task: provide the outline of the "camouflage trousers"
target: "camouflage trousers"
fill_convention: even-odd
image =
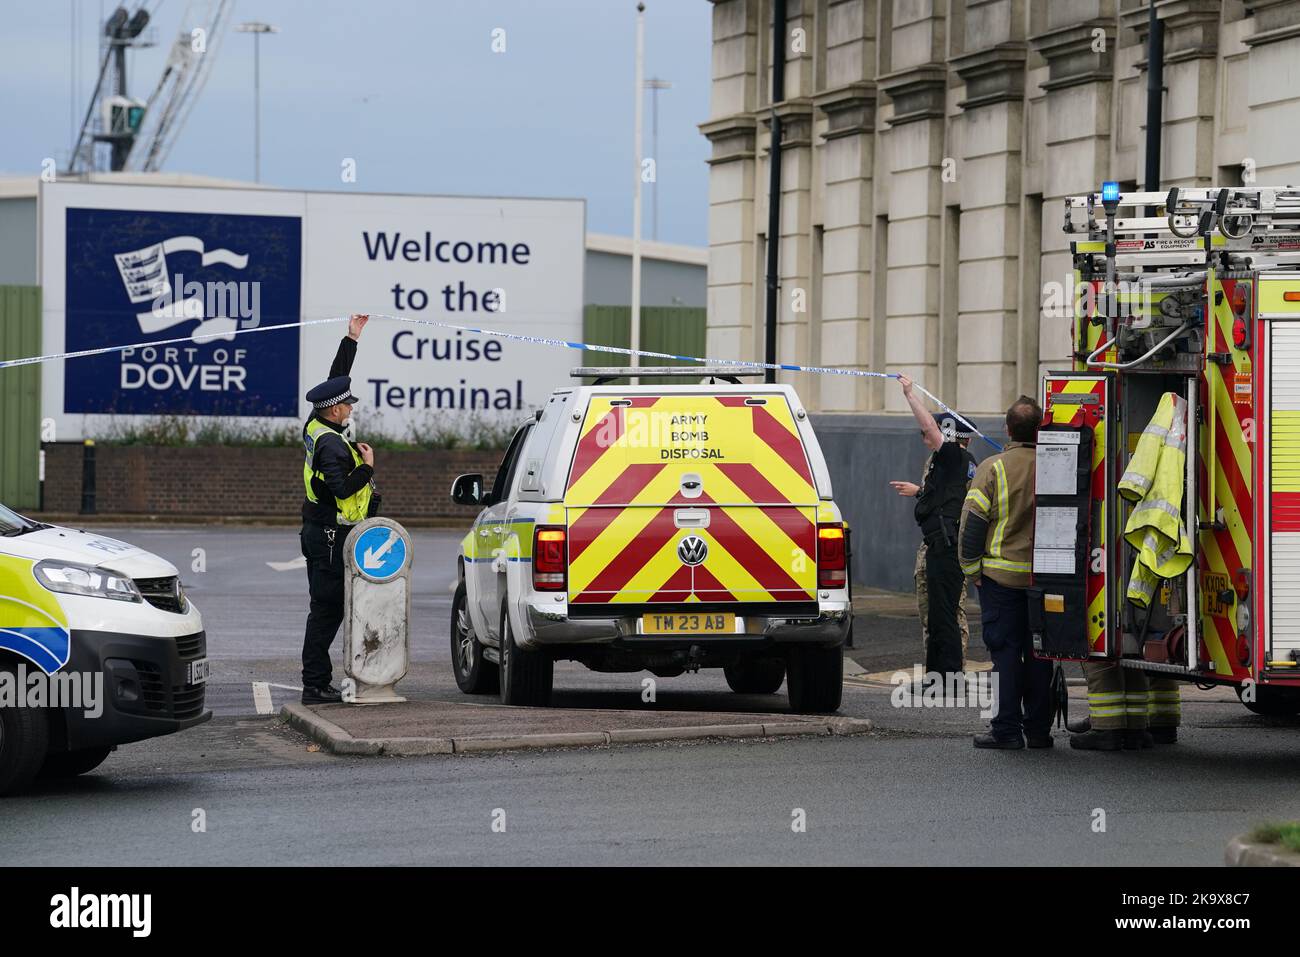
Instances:
[[[1178,727],[1181,717],[1181,694],[1178,682],[1168,678],[1156,677],[1135,669],[1123,667],[1116,661],[1087,661],[1082,666],[1087,683],[1091,727],[1096,730],[1141,730],[1150,727]]]
[[[914,575],[914,580],[920,621],[922,641],[922,661],[928,652],[928,623],[929,603],[928,588],[926,578],[926,544],[922,542],[918,549]],[[969,640],[969,627],[964,602],[958,605],[958,624],[960,631],[963,663],[966,659]]]

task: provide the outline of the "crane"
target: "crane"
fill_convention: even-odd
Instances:
[[[152,33],[145,31],[153,16],[144,2],[132,13],[119,5],[104,23],[105,44],[96,86],[70,156],[70,172],[87,172],[97,167],[95,144],[109,143],[109,170],[147,172],[161,169],[211,71],[233,7],[233,0],[192,0],[187,5],[160,78],[146,101],[131,98],[127,92],[126,49],[155,45]]]

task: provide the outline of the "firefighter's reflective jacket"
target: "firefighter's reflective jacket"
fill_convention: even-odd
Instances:
[[[1143,608],[1148,605],[1161,579],[1170,579],[1186,572],[1193,558],[1191,545],[1181,513],[1185,476],[1187,436],[1187,402],[1175,393],[1164,393],[1155,414],[1145,429],[1118,487],[1120,494],[1135,505],[1125,527],[1125,540],[1138,552],[1128,586],[1128,599]]]
[[[1036,444],[1012,441],[1006,445],[1003,452],[984,460],[977,468],[964,503],[959,536],[959,562],[966,578],[974,580],[984,575],[1007,587],[1024,588],[1029,585],[1033,539],[1033,505]]]

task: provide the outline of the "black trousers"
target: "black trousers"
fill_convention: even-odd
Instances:
[[[332,682],[332,667],[329,652],[344,616],[344,576],[343,547],[348,529],[304,522],[300,536],[302,552],[307,561],[310,607],[306,624],[302,656],[302,678],[304,687],[324,687]]]
[[[1035,736],[1050,735],[1052,712],[1050,689],[1053,667],[1051,662],[1034,658],[1028,619],[1028,594],[1026,589],[1011,588],[984,577],[978,590],[981,607],[982,638],[989,650],[997,683],[997,712],[991,722],[991,732],[999,739],[1018,738],[1022,732]]]
[[[958,559],[956,546],[947,544],[940,538],[935,545],[927,542],[925,571],[928,594],[928,638],[926,654],[926,672],[953,673],[963,670],[961,635],[957,612],[965,591],[965,581]]]

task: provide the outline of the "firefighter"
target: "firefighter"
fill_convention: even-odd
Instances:
[[[927,675],[951,675],[963,671],[966,646],[962,602],[965,596],[965,581],[957,557],[957,537],[963,500],[977,464],[968,449],[972,432],[961,416],[950,413],[931,415],[914,392],[912,379],[904,375],[898,376],[904,397],[922,431],[923,440],[930,452],[921,486],[895,481],[890,484],[902,494],[916,487],[914,516],[922,531],[925,560],[923,577],[918,581],[918,605],[921,610]]]
[[[974,736],[975,748],[1011,749],[1052,747],[1051,662],[1034,658],[1029,626],[1028,589],[1031,567],[1036,440],[1043,413],[1036,400],[1023,395],[1006,412],[1006,431],[1010,440],[1002,452],[982,461],[972,479],[962,513],[959,542],[959,559],[963,573],[977,588],[980,602],[983,639],[991,654],[998,704],[988,733]]]
[[[1124,539],[1136,552],[1126,598],[1138,608],[1148,609],[1163,580],[1175,579],[1185,573],[1192,562],[1192,550],[1181,513],[1186,462],[1187,402],[1175,393],[1164,393],[1117,487],[1121,495],[1134,506],[1126,523]],[[1145,673],[1121,665],[1119,661],[1085,662],[1083,668],[1088,687],[1089,717],[1087,730],[1070,738],[1071,748],[1108,751],[1149,749],[1155,741],[1175,743],[1180,716],[1180,693],[1177,683],[1169,679],[1149,679]]]
[[[361,332],[370,318],[365,315],[352,315],[330,370],[330,378],[308,392],[305,399],[313,405],[313,412],[304,425],[303,440],[306,453],[303,476],[306,496],[302,509],[301,549],[307,563],[310,603],[302,651],[303,704],[337,703],[343,699],[340,691],[332,685],[332,666],[328,652],[344,616],[344,577],[343,550],[348,528],[376,513],[380,499],[374,488],[374,450],[366,443],[351,443],[343,433],[357,399],[352,395],[350,374]]]
[[[1093,750],[1135,750],[1148,748],[1156,744],[1176,744],[1181,720],[1181,689],[1175,679],[1147,675],[1134,669],[1125,669],[1116,662],[1090,662],[1082,665],[1088,688],[1089,714],[1077,722],[1069,722],[1072,747]],[[1117,742],[1116,735],[1091,735],[1095,716],[1098,731],[1121,731]],[[1122,712],[1123,722],[1117,720]]]

